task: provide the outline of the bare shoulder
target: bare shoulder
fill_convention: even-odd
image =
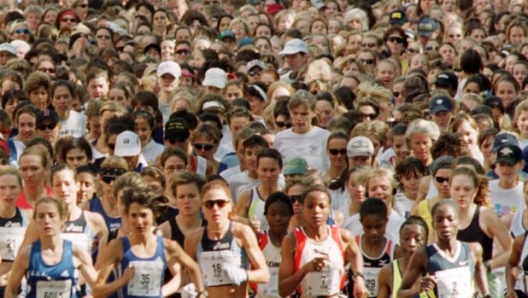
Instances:
[[[347,242],[354,241],[354,237],[350,231],[346,229],[340,229],[340,231],[341,237],[343,241],[349,243]]]
[[[88,211],[84,211],[85,214],[89,221],[96,225],[100,225],[101,223],[105,224],[104,219],[101,214],[94,212]]]
[[[232,222],[232,231],[233,235],[237,238],[244,238],[244,239],[248,237],[248,235],[255,235],[255,233],[251,228],[251,227],[245,224],[237,222]]]

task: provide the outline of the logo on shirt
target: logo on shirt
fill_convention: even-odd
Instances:
[[[218,244],[217,242],[213,248],[213,250],[218,250],[229,249],[230,247],[230,243],[224,243],[218,242]]]
[[[65,232],[76,232],[81,233],[83,232],[83,228],[82,226],[78,226],[73,223],[71,223],[66,227]]]

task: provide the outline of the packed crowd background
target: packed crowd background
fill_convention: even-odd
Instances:
[[[0,7],[0,297],[451,297],[528,297],[527,201],[528,145],[528,1],[516,0],[385,0],[381,1],[315,0],[153,0],[143,1],[89,0],[5,0]]]

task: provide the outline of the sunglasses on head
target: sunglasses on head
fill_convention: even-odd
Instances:
[[[109,184],[116,180],[118,178],[114,176],[101,176],[102,181],[107,184]]]
[[[347,154],[347,150],[345,149],[338,149],[332,148],[334,149],[329,149],[330,154],[333,155],[339,155],[337,154],[345,155]]]
[[[28,34],[31,32],[27,29],[25,29],[19,28],[21,29],[16,29],[15,28],[14,33],[19,34]]]
[[[214,147],[214,145],[208,144],[194,143],[193,146],[198,150],[202,150],[209,151],[213,149]]]
[[[276,121],[275,124],[280,128],[284,128],[284,127],[288,128],[288,129],[292,127],[293,125],[292,123],[288,123],[280,121]]]
[[[412,54],[420,52],[416,49],[412,48],[408,48],[407,51],[408,52]]]
[[[449,177],[444,177],[436,176],[435,179],[439,184],[441,184],[445,182],[449,182]]]
[[[209,200],[204,202],[203,203],[204,207],[208,209],[212,209],[216,205],[220,208],[222,208],[226,206],[230,201],[228,200]]]
[[[302,195],[290,195],[289,198],[291,199],[292,203],[299,202],[301,201],[302,197]]]
[[[402,43],[404,42],[403,38],[399,37],[390,37],[389,36],[388,41],[395,43],[403,44]]]
[[[361,58],[358,60],[364,64],[366,64],[370,65],[374,63],[374,59],[361,59]]]
[[[43,131],[47,129],[47,130],[51,130],[56,129],[54,128],[58,125],[54,123],[49,123],[51,124],[39,124],[37,127],[37,129]]]

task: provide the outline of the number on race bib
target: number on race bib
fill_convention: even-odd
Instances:
[[[375,292],[376,285],[376,281],[373,279],[368,279],[365,281],[365,285],[368,290],[370,293],[375,295],[374,290]]]
[[[213,271],[215,275],[220,274],[222,273],[221,264],[217,263],[216,264],[212,264],[213,270]]]

